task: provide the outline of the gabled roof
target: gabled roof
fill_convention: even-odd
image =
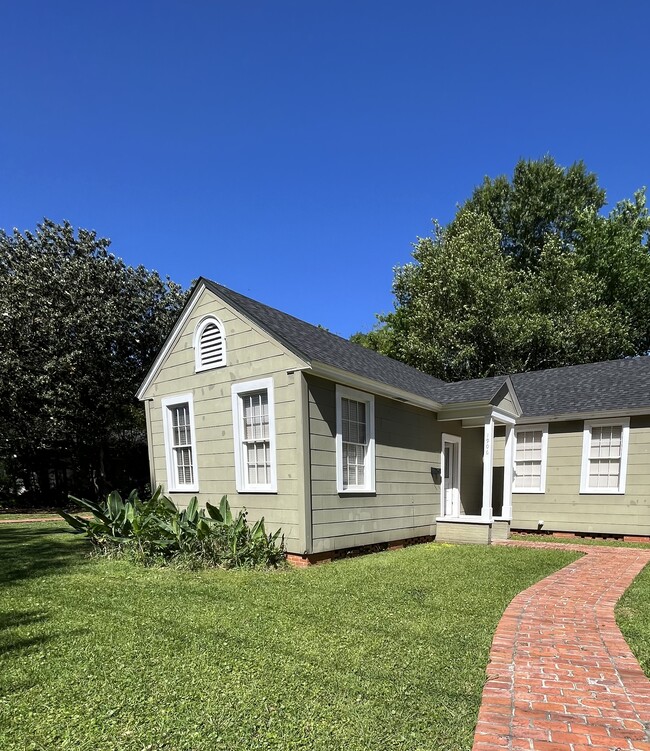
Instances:
[[[447,383],[393,359],[380,354],[204,278],[200,278],[179,319],[139,390],[138,396],[142,397],[190,310],[198,290],[203,286],[273,337],[316,371],[323,366],[359,377],[443,406],[470,404],[493,404],[509,390],[522,412],[521,417],[547,417],[587,413],[650,409],[650,356],[558,368],[489,378]]]
[[[564,415],[594,412],[620,411],[650,408],[650,356],[632,358],[557,368],[518,374],[511,377],[525,417]]]
[[[264,329],[304,360],[323,364],[394,387],[424,398],[437,401],[436,394],[446,386],[445,382],[424,373],[414,368],[368,349],[290,315],[245,296],[209,280],[202,278],[204,286]]]
[[[491,402],[501,390],[503,386],[507,384],[509,377],[504,375],[491,378],[481,379],[475,379],[450,383],[444,383],[444,387],[440,392],[439,401],[444,405],[460,402]]]

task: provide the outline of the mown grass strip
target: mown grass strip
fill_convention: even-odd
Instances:
[[[301,570],[274,572],[183,572],[167,569],[143,569],[124,562],[87,559],[84,541],[51,524],[0,527],[0,747],[5,751],[40,749],[90,751],[262,751],[318,751],[386,749],[390,751],[470,750],[492,636],[503,610],[516,593],[577,557],[568,551],[466,546],[424,545]]]
[[[541,542],[567,544],[590,545],[612,547],[650,548],[650,543],[638,542],[627,542],[622,540],[584,537],[570,537],[555,536],[552,534],[516,533],[512,533],[511,539],[534,542]]]
[[[650,564],[645,567],[619,601],[616,607],[616,618],[619,626],[625,638],[645,673],[650,679]]]

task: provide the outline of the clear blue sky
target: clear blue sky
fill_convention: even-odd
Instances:
[[[3,2],[0,83],[3,104],[0,122],[0,228],[32,229],[45,217],[92,229],[113,240],[112,250],[131,264],[141,263],[185,285],[200,274],[343,335],[372,327],[375,313],[392,309],[392,268],[409,260],[412,241],[430,232],[432,217],[446,222],[483,176],[510,173],[517,160],[551,154],[563,165],[583,158],[615,203],[650,181],[650,99],[648,95],[650,3],[626,1],[464,2],[352,0],[233,0],[69,2]]]

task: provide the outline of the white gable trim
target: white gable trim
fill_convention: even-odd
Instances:
[[[157,374],[162,364],[178,339],[181,332],[191,315],[201,294],[206,288],[203,283],[199,283],[186,304],[185,309],[177,321],[147,374],[142,384],[136,393],[136,397],[141,400]]]

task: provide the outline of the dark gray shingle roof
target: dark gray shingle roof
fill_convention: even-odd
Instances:
[[[457,402],[488,402],[495,396],[507,380],[508,376],[499,376],[491,378],[476,379],[445,384],[440,391],[438,400],[443,404],[449,404]]]
[[[317,361],[443,404],[490,401],[505,383],[507,376],[447,383],[397,361],[367,349],[320,328],[203,278],[205,286],[270,333],[298,355],[309,361]],[[524,416],[546,416],[597,411],[612,411],[650,407],[650,356],[515,374],[510,376]]]
[[[511,376],[524,416],[545,416],[586,412],[624,410],[650,407],[650,356],[572,366],[519,374]]]
[[[207,279],[202,279],[206,287],[229,303],[236,309],[257,323],[298,355],[310,361],[317,361],[379,382],[431,400],[437,400],[437,394],[446,386],[444,382],[407,365],[353,343],[343,338],[231,290]]]

